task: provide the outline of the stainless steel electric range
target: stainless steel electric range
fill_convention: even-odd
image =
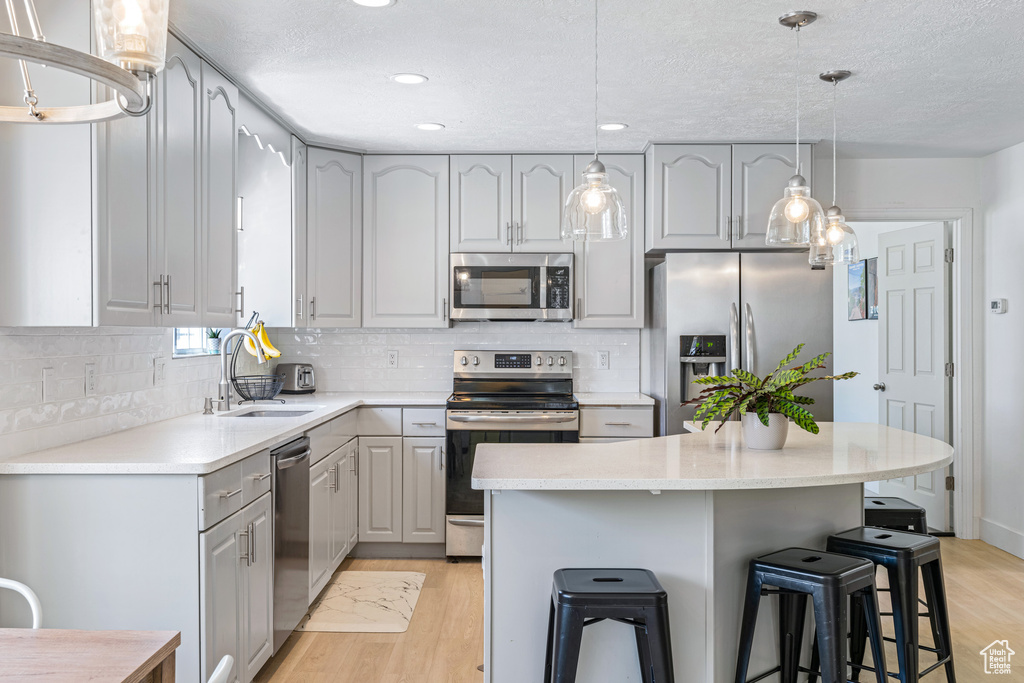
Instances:
[[[579,407],[573,393],[573,355],[571,351],[513,351],[470,350],[454,352],[453,394],[447,402],[446,423],[446,556],[480,556],[483,543],[483,491],[473,489],[471,483],[475,447],[481,443],[578,443]]]

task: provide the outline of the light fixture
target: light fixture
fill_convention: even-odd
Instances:
[[[415,127],[420,130],[427,131],[437,131],[445,129],[445,126],[440,123],[427,122],[429,123],[423,123],[415,124]]]
[[[5,0],[11,33],[0,33],[0,56],[18,59],[23,83],[25,107],[0,106],[0,121],[24,123],[90,123],[111,120],[125,115],[142,116],[149,112],[153,77],[164,67],[167,32],[168,0],[93,0],[93,19],[96,30],[98,56],[46,42],[33,1],[23,0],[24,16],[33,37],[22,36],[13,0]],[[116,91],[112,100],[87,105],[64,107],[39,107],[40,100],[32,86],[27,61],[83,75]]]
[[[420,74],[410,73],[398,73],[391,76],[390,79],[401,84],[421,84],[430,80],[425,76]]]
[[[628,125],[624,123],[605,123],[598,126],[600,130],[607,131],[619,131],[628,128]]]
[[[352,0],[356,4],[367,7],[378,8],[389,6],[394,4],[396,0]]]
[[[807,246],[824,232],[824,213],[819,203],[811,197],[807,182],[801,174],[800,161],[800,29],[816,20],[816,12],[800,11],[786,14],[779,18],[779,23],[796,31],[796,139],[794,165],[794,174],[790,179],[784,191],[784,196],[776,203],[771,212],[766,239],[766,245],[799,246]]]
[[[810,247],[809,262],[812,266],[853,264],[860,261],[858,240],[853,230],[846,223],[841,210],[837,205],[837,84],[850,77],[852,72],[844,70],[836,70],[820,74],[819,78],[833,84],[833,205],[826,211],[826,226],[823,234],[813,241]]]
[[[625,207],[616,190],[609,184],[606,168],[598,157],[598,99],[599,94],[598,75],[598,0],[594,0],[594,96],[594,125],[595,153],[594,158],[583,172],[583,183],[573,189],[566,200],[562,219],[561,236],[563,240],[592,241],[625,240],[628,230],[627,219]]]

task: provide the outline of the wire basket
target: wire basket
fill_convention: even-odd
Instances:
[[[275,399],[282,389],[285,381],[285,375],[255,375],[253,376],[241,376],[233,378],[233,385],[238,395],[245,401],[262,401]]]

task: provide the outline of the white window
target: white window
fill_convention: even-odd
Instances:
[[[174,328],[173,339],[173,357],[184,357],[219,353],[219,340],[215,345],[209,341],[211,328]],[[219,335],[221,330],[213,328],[211,329]]]

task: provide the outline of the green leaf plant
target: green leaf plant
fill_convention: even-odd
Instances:
[[[815,402],[813,398],[797,395],[793,392],[802,386],[818,381],[833,381],[849,379],[858,376],[858,372],[848,372],[840,375],[808,377],[809,373],[824,368],[830,352],[819,355],[804,364],[787,367],[794,363],[805,345],[801,343],[779,363],[777,367],[763,379],[747,371],[738,368],[732,370],[732,375],[700,377],[692,383],[705,386],[697,397],[684,403],[698,405],[695,415],[695,420],[702,420],[701,429],[705,429],[716,418],[722,421],[716,431],[720,430],[731,416],[738,413],[741,417],[748,412],[755,412],[761,423],[768,427],[770,413],[780,413],[792,419],[798,427],[814,434],[819,434],[819,428],[812,415],[805,407]]]

